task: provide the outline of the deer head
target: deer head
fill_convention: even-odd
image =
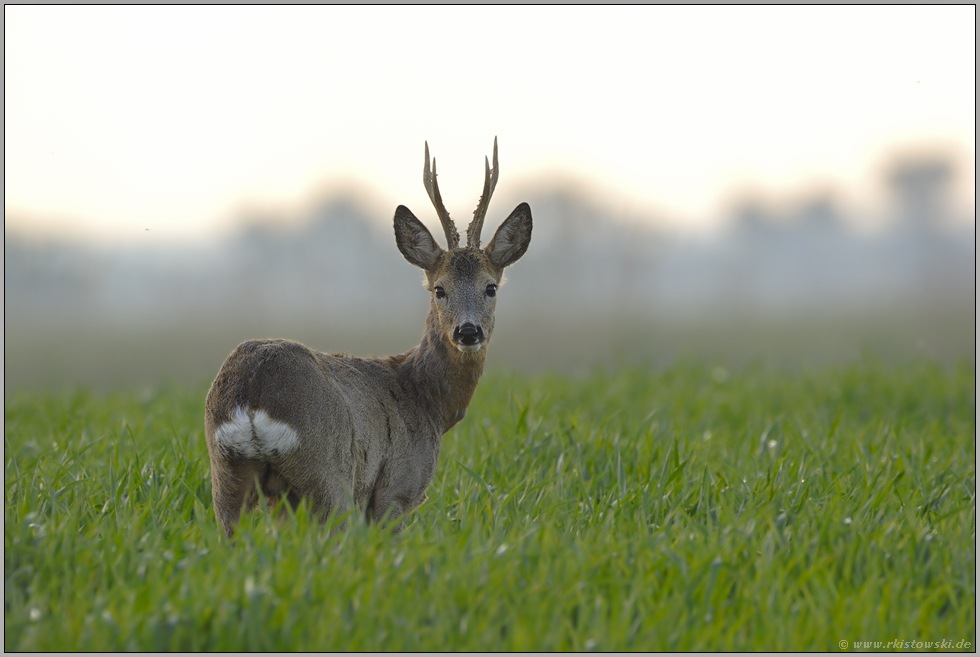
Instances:
[[[488,206],[498,178],[497,142],[495,137],[492,170],[487,159],[484,189],[473,219],[466,231],[467,243],[465,247],[459,246],[459,234],[442,201],[437,182],[435,158],[430,162],[427,142],[425,147],[424,186],[435,208],[446,235],[448,251],[439,246],[429,231],[406,206],[398,206],[393,218],[397,246],[406,260],[425,271],[425,288],[431,293],[430,323],[435,322],[443,342],[463,353],[481,352],[489,341],[493,329],[496,295],[503,278],[503,270],[523,256],[529,245],[532,227],[531,211],[527,203],[520,203],[499,228],[486,248],[480,249],[481,232]]]

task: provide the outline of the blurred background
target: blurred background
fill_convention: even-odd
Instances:
[[[423,7],[5,7],[4,392],[45,385],[119,385],[207,381],[241,339],[289,336],[317,349],[367,355],[405,352],[419,341],[428,304],[419,273],[397,251],[390,222],[396,205],[406,204],[445,242],[421,182],[424,140],[438,161],[442,196],[462,232],[483,189],[484,159],[499,136],[501,175],[485,226],[484,242],[519,201],[530,203],[535,221],[531,247],[502,287],[489,366],[574,372],[600,364],[665,366],[684,358],[729,367],[759,361],[786,368],[845,361],[867,353],[892,361],[925,356],[946,363],[975,359],[975,7]]]

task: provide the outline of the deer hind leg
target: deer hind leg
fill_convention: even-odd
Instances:
[[[212,493],[213,505],[217,522],[227,536],[231,538],[243,510],[251,510],[258,500],[257,484],[265,474],[267,464],[257,461],[244,461],[233,464],[221,461],[212,461]]]
[[[354,433],[349,415],[342,413],[317,416],[295,428],[302,437],[301,447],[285,461],[279,469],[288,484],[291,498],[294,494],[305,500],[310,514],[322,524],[332,517],[342,516],[350,510],[354,500],[355,472],[356,468],[351,449]],[[319,405],[323,408],[331,406],[331,399],[321,399]],[[346,519],[336,527],[342,532],[348,524]]]
[[[305,499],[311,516],[323,524],[332,516],[336,517],[344,514],[350,509],[352,477],[348,485],[347,479],[342,472],[315,472],[292,482],[288,498],[296,506],[300,499]],[[347,523],[346,518],[337,529],[342,531],[346,529]]]

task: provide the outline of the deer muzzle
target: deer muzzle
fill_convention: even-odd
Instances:
[[[471,322],[468,322],[456,327],[453,334],[453,342],[460,351],[473,352],[477,351],[482,348],[485,338],[482,327],[477,326]]]

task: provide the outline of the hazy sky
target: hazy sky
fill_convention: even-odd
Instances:
[[[467,222],[483,186],[483,159],[499,135],[501,172],[498,198],[557,174],[607,194],[622,210],[653,212],[693,227],[715,220],[730,199],[750,189],[775,197],[792,197],[816,186],[838,190],[846,201],[871,202],[882,165],[895,153],[942,147],[959,160],[962,206],[975,205],[975,7],[914,7],[366,7],[6,7],[5,19],[5,223],[96,238],[134,239],[149,229],[161,237],[214,233],[247,207],[296,208],[324,190],[348,187],[371,193],[380,209],[406,203],[429,224],[435,221],[420,181],[424,139],[438,160],[441,190],[456,220]],[[488,222],[499,221],[510,208],[491,206]]]

